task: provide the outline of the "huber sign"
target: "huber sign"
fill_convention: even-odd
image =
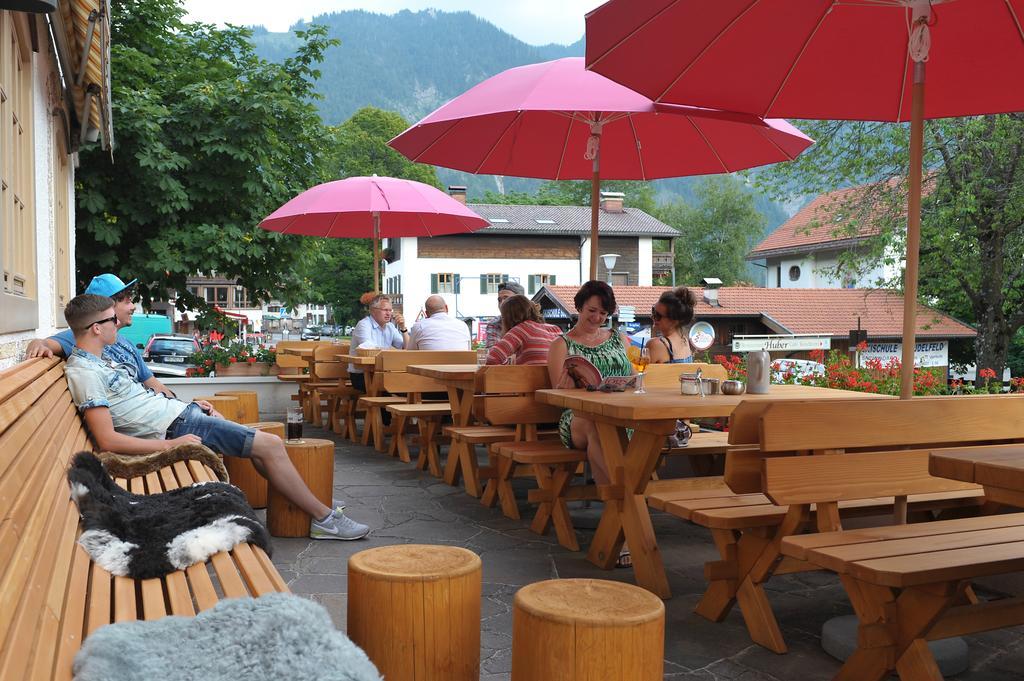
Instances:
[[[926,367],[948,366],[948,341],[933,341],[919,342],[915,344],[915,366]],[[862,366],[867,359],[879,359],[884,365],[894,358],[898,360],[902,358],[902,343],[869,342],[867,350],[860,354]]]
[[[832,346],[830,337],[810,336],[797,336],[763,335],[761,336],[734,336],[732,346],[733,352],[747,352],[763,350],[786,352],[792,351],[827,350]]]

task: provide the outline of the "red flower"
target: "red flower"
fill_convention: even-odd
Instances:
[[[246,361],[250,364],[252,364],[256,362],[256,358],[254,357],[248,357]]]
[[[235,363],[238,361],[237,358],[233,357],[229,357],[228,359],[229,363]]]
[[[979,375],[983,378],[988,379],[992,379],[996,377],[996,372],[990,368],[980,369]]]
[[[867,350],[868,346],[867,341],[862,341],[856,345],[856,350],[862,352]]]
[[[209,359],[205,361],[205,365],[208,367],[212,367],[214,363],[215,362],[211,359]]]

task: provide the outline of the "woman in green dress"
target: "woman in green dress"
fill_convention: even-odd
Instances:
[[[617,307],[612,288],[604,282],[588,281],[579,290],[573,299],[578,315],[578,323],[569,331],[553,341],[549,354],[548,369],[552,385],[557,388],[572,388],[576,387],[564,369],[565,357],[575,354],[582,355],[599,369],[603,377],[633,375],[634,370],[626,352],[629,342],[627,337],[603,326]],[[565,410],[560,418],[559,429],[564,446],[586,451],[595,482],[599,484],[610,484],[610,477],[594,422],[589,419],[574,416],[572,410]]]

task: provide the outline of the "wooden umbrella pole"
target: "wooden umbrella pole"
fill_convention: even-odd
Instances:
[[[599,155],[600,151],[598,146],[593,161],[593,169],[591,193],[591,232],[590,265],[589,280],[598,280],[598,273],[599,217],[600,189]]]
[[[382,292],[380,273],[380,216],[379,212],[373,212],[373,267],[374,273],[373,286],[373,290],[377,292]]]
[[[913,395],[917,300],[919,267],[922,180],[923,168],[923,140],[925,81],[925,62],[919,61],[914,64],[912,95],[908,216],[906,246],[906,260],[904,276],[904,308],[903,321],[901,382],[900,399],[910,399]]]

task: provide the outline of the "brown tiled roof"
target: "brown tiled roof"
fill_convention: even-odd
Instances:
[[[848,337],[849,331],[857,327],[857,317],[870,338],[897,338],[902,336],[903,296],[888,291],[871,289],[814,289],[792,288],[724,287],[719,289],[719,307],[712,307],[703,301],[703,288],[692,287],[699,302],[695,311],[697,319],[719,317],[760,317],[771,327],[778,327],[779,333],[810,334],[826,334],[832,337]],[[950,317],[920,304],[917,313],[916,335],[923,338],[975,337],[974,329]],[[661,294],[671,287],[615,286],[615,292],[618,305],[635,306],[638,315],[646,316]],[[548,290],[568,312],[573,310],[573,299],[578,286],[545,286],[537,296]]]
[[[833,191],[818,196],[770,234],[747,255],[747,259],[757,259],[778,254],[816,250],[812,247],[827,244],[833,247],[848,245],[866,237],[877,235],[880,230],[869,220],[864,220],[858,227],[858,233],[854,236],[834,234],[840,225],[836,218],[846,204],[856,198],[857,193],[866,191],[869,186],[860,186]]]

